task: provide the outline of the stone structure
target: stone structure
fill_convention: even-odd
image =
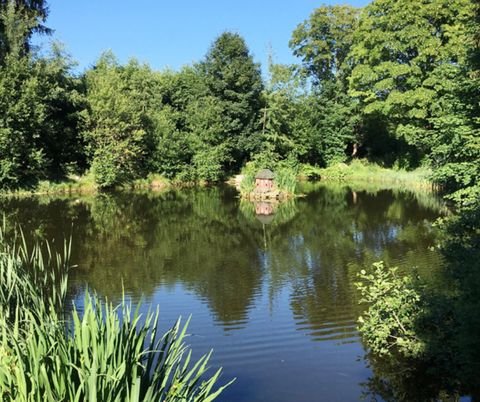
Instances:
[[[274,173],[268,169],[261,169],[263,170],[259,171],[255,177],[255,192],[258,193],[267,193],[273,191],[274,187]]]

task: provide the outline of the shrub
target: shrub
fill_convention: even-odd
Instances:
[[[425,346],[423,342],[417,335],[416,324],[423,311],[422,299],[414,279],[410,276],[397,276],[397,268],[386,268],[382,261],[374,264],[371,272],[362,270],[359,275],[363,282],[356,283],[356,287],[360,292],[362,297],[361,302],[369,305],[368,309],[359,319],[359,328],[369,348],[377,355],[388,355],[397,352],[406,357],[420,357],[424,352]]]

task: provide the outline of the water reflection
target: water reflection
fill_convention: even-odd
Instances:
[[[311,401],[321,383],[327,385],[338,374],[327,372],[323,378],[305,383],[311,370],[324,370],[316,365],[329,364],[341,373],[356,370],[344,391],[347,400],[357,400],[361,392],[360,380],[366,380],[370,372],[362,363],[356,363],[361,347],[355,325],[359,313],[358,300],[353,284],[356,274],[364,265],[380,259],[404,267],[405,270],[416,267],[422,275],[434,276],[433,268],[439,265],[439,255],[431,249],[436,237],[431,223],[442,213],[442,206],[434,195],[318,186],[304,190],[306,197],[275,205],[257,205],[239,200],[233,188],[209,188],[197,190],[171,191],[166,193],[128,193],[64,199],[26,198],[0,200],[0,207],[13,228],[13,222],[19,222],[26,233],[33,233],[35,238],[63,239],[73,234],[73,262],[79,266],[72,272],[72,298],[80,296],[87,285],[102,295],[118,302],[124,290],[135,301],[145,297],[148,303],[158,304],[172,315],[192,313],[205,340],[192,339],[201,345],[215,346],[219,362],[230,370],[230,374],[254,383],[252,376],[258,376],[254,395],[248,394],[248,399]],[[296,350],[290,364],[295,364],[295,374],[291,374],[293,387],[305,389],[303,400],[262,371],[268,370],[283,377],[288,370],[274,364],[282,350]],[[344,344],[343,349],[337,350],[336,355],[311,347],[311,340],[333,345]],[[226,393],[226,399],[237,401],[242,400],[242,393]],[[227,344],[223,336],[234,337],[236,344]],[[277,386],[277,395],[265,390]],[[338,350],[345,354],[340,365]],[[219,335],[214,328],[221,328],[223,335]],[[264,365],[260,374],[256,365]]]
[[[313,333],[318,333],[324,322],[345,322],[356,317],[356,301],[351,287],[352,279],[358,268],[378,259],[429,269],[436,255],[429,250],[434,240],[431,224],[440,211],[419,204],[415,197],[408,193],[394,194],[390,191],[379,191],[374,194],[342,188],[320,187],[303,198],[279,204],[239,202],[231,188],[213,188],[162,193],[100,195],[83,198],[46,199],[42,198],[8,199],[1,200],[1,207],[8,221],[20,223],[24,231],[45,239],[64,239],[73,234],[73,262],[78,265],[73,274],[73,282],[77,287],[86,283],[96,291],[114,301],[121,297],[123,289],[135,300],[143,295],[150,299],[159,285],[173,286],[179,282],[208,303],[217,320],[225,326],[245,322],[249,308],[265,282],[272,297],[287,283],[291,288],[291,309],[301,327],[311,321]]]

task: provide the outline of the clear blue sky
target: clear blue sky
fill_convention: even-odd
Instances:
[[[132,1],[118,0],[84,0],[80,1],[62,0],[49,0],[50,14],[47,25],[55,30],[53,38],[65,44],[67,50],[79,64],[80,71],[94,63],[102,51],[111,49],[123,63],[133,56],[157,69],[171,68],[177,69],[184,65],[200,60],[207,51],[213,39],[226,29],[237,32],[245,38],[255,60],[265,65],[270,45],[275,56],[275,61],[282,63],[295,62],[287,43],[292,32],[297,25],[308,17],[312,11],[324,3],[312,0],[141,0]],[[347,3],[359,7],[367,4],[368,0],[351,0]],[[324,1],[329,5],[336,1]]]

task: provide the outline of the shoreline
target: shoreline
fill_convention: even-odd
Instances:
[[[442,189],[430,179],[431,171],[424,169],[419,169],[412,171],[395,170],[360,161],[356,161],[348,165],[342,163],[325,168],[319,168],[308,166],[302,168],[296,180],[296,185],[308,183],[315,184],[370,185],[389,188],[397,188],[438,192]],[[90,175],[71,177],[59,182],[41,181],[33,188],[20,188],[13,190],[6,190],[0,191],[0,197],[25,197],[48,196],[77,196],[123,191],[145,190],[155,192],[173,189],[198,187],[199,188],[211,185],[216,185],[220,183],[191,182],[172,181],[156,174],[143,179],[138,179],[110,189],[99,189]],[[245,175],[239,174],[230,177],[221,183],[234,187],[240,192],[240,198],[254,200],[263,199],[256,194],[241,192],[241,182]],[[280,190],[282,200],[294,198],[299,194],[290,194]]]

